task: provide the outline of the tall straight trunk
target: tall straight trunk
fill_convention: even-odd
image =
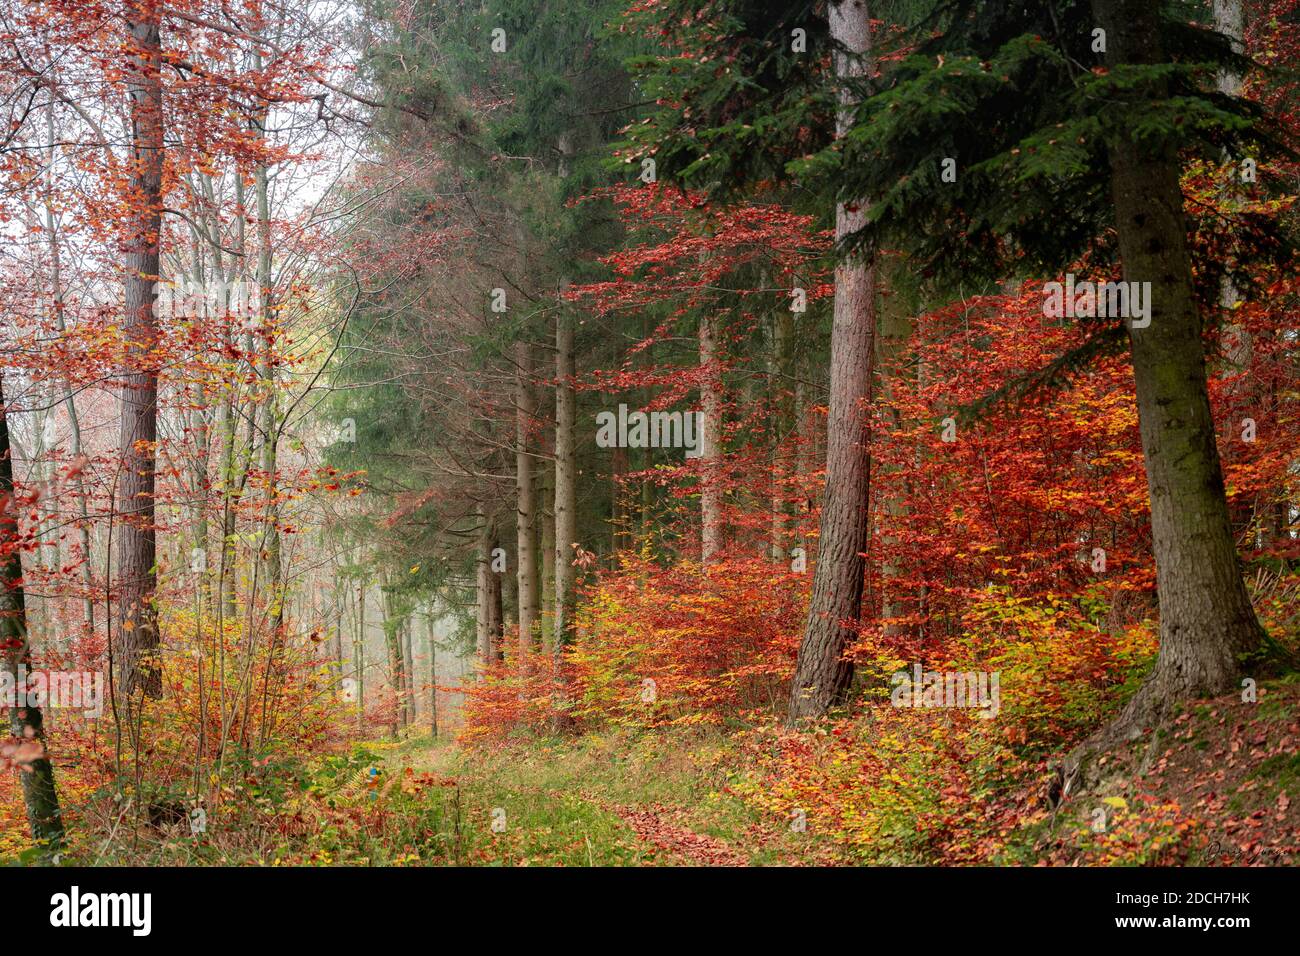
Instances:
[[[555,563],[554,477],[555,472],[553,459],[546,459],[543,464],[536,514],[540,523],[539,536],[540,574],[539,597],[542,646],[549,648],[553,646],[554,624]]]
[[[516,415],[516,564],[519,626],[518,643],[520,667],[523,667],[527,652],[532,648],[538,620],[535,501],[534,460],[529,441],[535,411],[532,386],[532,356],[530,343],[520,341],[515,346],[516,370],[515,393]]]
[[[1208,395],[1201,317],[1195,297],[1180,184],[1180,162],[1175,144],[1140,145],[1118,137],[1109,144],[1112,194],[1125,281],[1151,283],[1149,326],[1129,329],[1140,427],[1149,490],[1160,616],[1160,648],[1155,670],[1112,727],[1112,733],[1130,733],[1163,716],[1180,700],[1228,692],[1241,674],[1241,656],[1260,649],[1264,636],[1246,590],[1231,530]],[[1165,63],[1158,6],[1143,0],[1093,0],[1093,9],[1108,38],[1108,65]],[[1159,97],[1166,91],[1157,86],[1147,91]]]
[[[235,568],[237,561],[236,541],[235,537],[238,500],[242,487],[237,480],[238,420],[233,389],[227,388],[224,393],[219,410],[219,431],[222,437],[221,485],[222,519],[222,546],[219,575],[219,621],[235,620],[237,613],[237,600]],[[229,276],[242,284],[245,277],[244,256],[246,233],[245,222],[244,181],[241,175],[235,178],[236,207],[238,212],[235,223],[236,247],[240,252]],[[222,320],[221,335],[226,353],[234,353],[237,343],[229,317]],[[212,249],[214,278],[225,279],[220,248]],[[231,302],[228,292],[222,290],[217,309],[227,315]],[[210,222],[209,227],[213,235],[218,235],[215,222]],[[231,369],[232,379],[236,370]],[[224,281],[220,288],[225,289]]]
[[[265,524],[265,579],[269,597],[271,657],[275,655],[284,619],[284,603],[281,537],[278,525],[279,511],[277,488],[279,421],[275,353],[277,337],[272,270],[273,254],[271,233],[268,170],[264,163],[259,163],[253,172],[257,213],[257,251],[256,278],[259,327],[263,336],[260,371],[265,393],[262,409],[262,468],[266,478],[266,496],[263,520]],[[264,139],[267,113],[264,109],[258,113],[254,121],[258,136]],[[253,54],[253,69],[261,69],[261,56]]]
[[[908,346],[912,328],[909,309],[903,295],[889,287],[893,285],[888,279],[882,279],[886,294],[882,295],[878,318],[879,324],[876,342],[876,359],[882,393],[890,401],[896,398],[899,383],[907,373],[899,366]],[[898,559],[897,540],[893,535],[881,535],[880,543],[881,618],[887,622],[906,614],[906,602],[898,582],[903,570]],[[908,513],[905,499],[900,488],[897,493],[882,498],[879,508],[893,527],[901,524]],[[888,426],[896,430],[903,425],[894,406],[890,405]],[[886,633],[899,634],[900,626],[895,623],[885,623]],[[878,465],[882,472],[896,470],[893,466]]]
[[[383,628],[386,648],[388,654],[392,688],[395,700],[390,725],[391,735],[396,736],[398,729],[406,726],[405,679],[405,663],[402,650],[400,633],[401,621],[396,611],[395,598],[386,578],[382,586],[384,619]]]
[[[263,547],[259,549],[257,561],[261,568],[267,597],[268,647],[263,689],[264,714],[272,698],[283,635],[286,597],[283,584],[282,549],[279,527],[278,470],[279,406],[274,355],[275,330],[271,275],[272,255],[270,234],[268,180],[266,166],[260,165],[254,170],[258,220],[258,255],[256,277],[258,289],[258,320],[263,336],[260,374],[265,392],[259,428],[262,438],[260,462],[266,485],[262,517],[263,531]]]
[[[401,653],[403,665],[402,672],[402,688],[404,696],[406,723],[408,727],[416,722],[417,714],[417,703],[414,691],[414,666],[411,627],[411,616],[406,616],[400,623]]]
[[[835,269],[835,284],[825,486],[822,505],[817,562],[806,629],[799,649],[789,707],[790,721],[822,715],[845,696],[852,678],[852,664],[843,654],[853,637],[861,613],[868,529],[869,456],[868,436],[875,302],[874,264],[848,259]],[[835,73],[840,85],[836,137],[842,137],[850,126],[857,94],[844,83],[870,75],[870,18],[865,0],[845,0],[829,5],[830,33],[843,48],[834,54]],[[836,209],[836,239],[857,231],[864,223],[863,203],[852,210],[842,203]]]
[[[438,697],[437,646],[433,616],[429,613],[425,615],[426,635],[429,653],[429,664],[430,694],[429,698],[431,721],[431,736],[436,739],[438,735]]]
[[[770,551],[773,561],[780,562],[785,559],[788,515],[787,498],[789,490],[788,483],[791,463],[785,455],[785,446],[793,425],[794,411],[793,407],[791,345],[793,334],[793,317],[787,309],[771,315],[771,349],[768,362],[769,400],[772,406],[771,433],[772,460],[771,467],[772,492],[770,501],[772,509]]]
[[[0,381],[0,650],[3,654],[3,664],[15,687],[21,689],[31,660],[26,620],[20,533],[8,422],[2,383]],[[30,706],[9,708],[11,735],[35,749],[19,773],[27,816],[33,839],[42,844],[42,856],[52,857],[64,843],[64,830],[52,765],[47,753],[42,708]]]
[[[137,693],[158,698],[162,690],[156,608],[155,467],[157,430],[158,336],[154,306],[160,267],[160,240],[164,130],[161,73],[160,7],[146,0],[127,24],[133,47],[126,69],[132,137],[129,181],[133,197],[125,225],[123,285],[124,289],[123,335],[127,343],[121,390],[120,452],[122,463],[118,486],[120,523],[117,534],[119,690],[130,698]]]
[[[500,611],[500,575],[492,569],[492,551],[495,546],[495,533],[492,519],[487,516],[485,506],[480,502],[476,509],[479,522],[476,556],[476,642],[479,661],[485,670],[496,661],[496,645],[499,633]]]
[[[336,612],[336,625],[333,646],[337,674],[341,677],[344,672],[343,649],[343,636],[345,628],[345,619],[346,611],[345,606],[346,594],[340,581],[336,578],[334,584],[335,593],[337,597]]]
[[[365,674],[366,668],[365,641],[366,587],[364,583],[358,584],[356,629],[353,643],[354,669],[357,699],[357,733],[364,736],[367,730],[365,722]]]
[[[487,623],[490,659],[494,663],[500,663],[504,658],[504,576],[501,572],[490,570],[488,581],[488,619]],[[494,531],[491,541],[491,550],[495,550],[499,546],[494,527]]]
[[[721,450],[722,404],[716,317],[707,311],[700,319],[698,335],[699,341],[699,362],[705,373],[704,383],[701,387],[701,433],[698,439],[702,469],[701,477],[702,563],[707,565],[715,560],[722,548],[722,489],[719,472],[719,457]]]
[[[652,530],[653,496],[654,483],[643,478],[640,483],[638,536],[640,540],[636,542],[638,550],[647,544]],[[639,367],[647,372],[654,367],[654,348],[652,338],[655,327],[648,310],[642,314],[641,337],[643,343],[648,343],[640,350]],[[649,472],[654,466],[654,449],[646,442],[646,447],[640,450],[640,471]],[[644,410],[652,400],[651,388],[643,387],[640,391],[640,405]]]
[[[1242,0],[1213,0],[1214,29],[1230,39],[1235,52],[1244,53],[1244,16]],[[1249,333],[1239,325],[1229,324],[1223,328],[1224,337],[1230,342],[1228,357],[1237,370],[1242,370],[1249,365],[1252,349]],[[1219,90],[1226,95],[1235,97],[1240,95],[1242,88],[1242,76],[1233,70],[1225,70],[1220,75],[1218,81]],[[1220,287],[1220,304],[1224,309],[1231,310],[1240,296],[1233,276],[1229,273],[1223,277]]]
[[[1214,0],[1213,7],[1215,29],[1230,39],[1236,53],[1245,53],[1244,38],[1245,24],[1242,0]],[[1228,342],[1227,357],[1234,372],[1242,372],[1249,368],[1252,359],[1253,345],[1250,334],[1245,328],[1232,321],[1223,327],[1223,338]],[[1233,276],[1230,272],[1222,278],[1220,288],[1220,307],[1231,312],[1241,295]],[[1225,70],[1219,75],[1218,84],[1219,90],[1226,95],[1235,97],[1240,95],[1242,90],[1242,76],[1233,70]]]
[[[573,545],[577,542],[576,517],[576,442],[575,429],[576,401],[573,380],[575,369],[573,320],[562,312],[556,319],[556,423],[555,434],[554,563],[555,585],[553,621],[553,649],[558,658],[561,648],[571,641],[573,626],[574,592],[576,580]]]
[[[1240,424],[1240,413],[1256,414],[1247,410],[1257,405],[1262,396],[1248,373],[1252,364],[1255,347],[1252,332],[1236,321],[1240,315],[1235,309],[1242,295],[1233,273],[1227,270],[1220,280],[1218,304],[1224,315],[1220,336],[1229,374],[1236,378],[1225,392],[1230,401],[1228,412],[1223,418],[1230,450]],[[1215,30],[1229,38],[1235,52],[1244,53],[1244,15],[1242,0],[1213,0],[1213,20]],[[1260,519],[1262,509],[1271,507],[1273,503],[1253,498],[1248,500],[1240,499],[1229,504],[1229,513],[1234,535],[1240,535],[1249,530],[1261,534]],[[1243,77],[1233,69],[1225,69],[1219,75],[1217,84],[1220,92],[1232,97],[1241,96]],[[1235,203],[1247,199],[1245,191],[1237,181],[1235,169],[1230,175],[1228,189]],[[1223,159],[1232,164],[1233,158],[1225,151]]]
[[[631,502],[625,479],[630,470],[630,457],[627,448],[615,446],[611,451],[609,480],[611,492],[610,523],[611,532],[610,549],[611,553],[616,559],[631,543]]]

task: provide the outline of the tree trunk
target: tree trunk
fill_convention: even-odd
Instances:
[[[533,462],[529,441],[534,415],[531,346],[526,342],[518,342],[515,347],[516,367],[515,397],[516,409],[516,562],[519,629],[518,640],[519,662],[521,669],[534,642],[534,633],[538,623],[535,501]]]
[[[258,251],[256,278],[258,290],[258,320],[263,338],[261,375],[265,392],[262,409],[262,468],[267,482],[263,520],[265,524],[265,576],[268,593],[268,610],[272,658],[278,646],[284,620],[284,597],[281,537],[278,525],[279,505],[277,484],[279,423],[275,349],[277,334],[273,296],[272,261],[268,173],[265,165],[259,163],[254,172],[257,209]],[[265,122],[264,113],[258,120],[259,129]],[[260,68],[260,57],[254,57],[255,68]]]
[[[6,671],[11,675],[16,690],[25,687],[26,670],[31,662],[26,622],[19,526],[7,413],[2,386],[0,382],[0,646]],[[11,735],[40,749],[25,761],[19,775],[32,838],[42,844],[42,855],[48,858],[54,855],[64,843],[64,830],[52,765],[46,751],[42,708],[34,706],[9,707]]]
[[[881,299],[876,347],[876,360],[882,393],[890,401],[896,398],[898,384],[907,373],[899,366],[907,349],[912,328],[911,312],[903,295],[892,288],[893,283],[882,279],[885,289]],[[880,560],[881,616],[887,634],[896,635],[902,630],[898,624],[889,622],[906,614],[906,603],[901,589],[897,582],[903,570],[898,558],[896,538],[891,534],[880,537]],[[878,514],[887,515],[889,525],[896,527],[903,523],[908,513],[903,489],[899,488],[895,493],[880,501]],[[891,405],[889,427],[896,430],[902,427],[896,408]],[[879,465],[881,475],[886,466]],[[876,493],[881,497],[878,484]]]
[[[411,617],[407,616],[402,619],[400,627],[401,643],[401,650],[403,665],[402,673],[403,677],[402,685],[404,697],[406,726],[411,726],[415,724],[418,715],[416,698],[414,692],[414,664],[411,628],[412,624]]]
[[[429,652],[430,698],[429,697],[431,720],[431,735],[435,740],[438,736],[438,683],[435,629],[432,613],[428,613],[426,617],[426,634]]]
[[[555,479],[554,460],[550,459],[544,462],[539,491],[538,518],[541,524],[539,536],[540,571],[540,627],[543,647],[552,648],[554,639],[555,553],[555,523],[554,519]]]
[[[869,454],[868,437],[875,299],[874,265],[849,259],[836,267],[825,483],[814,585],[806,628],[799,650],[789,708],[790,721],[819,716],[846,694],[852,678],[852,663],[842,655],[854,636],[861,612],[868,528]],[[829,7],[830,33],[845,49],[834,54],[836,75],[841,81],[869,75],[870,21],[865,0],[844,0]],[[836,239],[856,231],[865,223],[861,203],[853,212],[841,203],[836,208]],[[851,124],[856,93],[841,85],[837,135],[842,137]]]
[[[1155,670],[1113,726],[1112,734],[1133,732],[1165,715],[1179,701],[1233,690],[1241,673],[1240,657],[1260,648],[1264,635],[1247,595],[1232,534],[1208,395],[1201,318],[1195,298],[1180,185],[1180,163],[1174,144],[1144,148],[1121,138],[1108,144],[1113,198],[1125,281],[1151,283],[1150,326],[1130,329],[1140,428],[1150,497],[1160,616],[1160,650]],[[1093,0],[1093,9],[1107,33],[1110,65],[1163,63],[1158,7],[1143,0]]]
[[[367,730],[365,720],[365,673],[366,669],[365,640],[366,588],[364,582],[358,585],[356,634],[354,638],[354,670],[356,683],[357,705],[357,733],[364,736]]]
[[[789,434],[794,426],[794,414],[792,385],[793,375],[791,349],[793,334],[793,317],[786,308],[771,316],[771,351],[768,364],[769,398],[772,408],[771,435],[772,458],[771,527],[770,554],[774,562],[783,562],[786,556],[789,480],[792,463],[787,456]]]
[[[390,727],[392,736],[396,737],[399,728],[406,726],[405,677],[405,666],[400,633],[401,621],[397,613],[396,602],[389,582],[385,579],[382,587],[384,616],[383,627],[391,674],[391,687],[395,698]]]
[[[125,228],[123,333],[127,344],[121,394],[120,452],[122,457],[118,510],[122,520],[117,532],[119,690],[130,699],[138,692],[149,697],[161,697],[162,683],[157,651],[159,643],[156,609],[155,476],[158,365],[155,296],[159,276],[163,132],[160,20],[157,6],[146,4],[143,19],[127,23],[134,49],[127,65],[132,138],[130,183],[134,198]]]
[[[701,432],[699,439],[701,474],[702,564],[713,562],[722,549],[722,489],[720,480],[718,459],[721,450],[722,406],[716,319],[710,311],[700,316],[699,329],[699,362],[705,373],[705,380],[701,388]]]
[[[493,551],[497,548],[496,525],[495,518],[487,516],[484,506],[480,503],[477,508],[480,525],[477,542],[476,569],[476,639],[480,662],[485,669],[501,659],[503,622],[501,573],[493,569]]]
[[[562,313],[556,317],[556,378],[555,488],[554,511],[555,517],[554,554],[555,590],[553,620],[553,649],[556,657],[572,637],[575,581],[574,546],[577,540],[576,521],[576,457],[575,428],[576,402],[573,381],[575,367],[573,322],[571,317]]]

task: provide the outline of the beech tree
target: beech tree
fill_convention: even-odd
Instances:
[[[146,0],[132,11],[127,24],[130,46],[126,72],[130,107],[131,151],[129,162],[131,219],[123,225],[123,327],[127,345],[122,381],[120,444],[122,464],[118,487],[118,509],[124,519],[118,532],[117,569],[119,580],[116,622],[121,691],[129,699],[137,694],[157,698],[163,689],[156,656],[159,640],[155,601],[157,552],[155,535],[156,445],[158,438],[158,333],[155,306],[159,278],[165,129],[162,78],[161,5],[153,0]]]

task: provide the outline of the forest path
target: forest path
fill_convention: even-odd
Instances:
[[[581,827],[584,841],[601,832],[603,840],[622,846],[621,863],[639,865],[725,867],[751,866],[750,855],[728,840],[699,831],[690,807],[627,789],[619,777],[577,772],[567,763],[564,752],[547,754],[543,760],[527,760],[527,767],[502,755],[486,761],[477,756],[466,761],[466,752],[452,744],[398,750],[386,756],[389,773],[425,773],[456,780],[473,802],[498,802],[509,807],[511,826],[561,832]],[[592,826],[596,817],[608,821],[602,826]]]

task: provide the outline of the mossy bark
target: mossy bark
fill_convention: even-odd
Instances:
[[[1160,650],[1155,670],[1108,733],[1111,738],[1132,734],[1162,718],[1180,701],[1234,690],[1242,674],[1242,658],[1260,648],[1265,640],[1245,587],[1231,528],[1208,394],[1201,316],[1195,297],[1180,183],[1181,167],[1174,142],[1139,144],[1120,137],[1109,145],[1113,203],[1125,281],[1151,283],[1150,325],[1130,328],[1140,427],[1148,481],[1160,617]],[[1107,33],[1110,66],[1163,63],[1158,8],[1145,0],[1093,0],[1094,11]],[[1163,95],[1161,90],[1148,88],[1135,95]]]

